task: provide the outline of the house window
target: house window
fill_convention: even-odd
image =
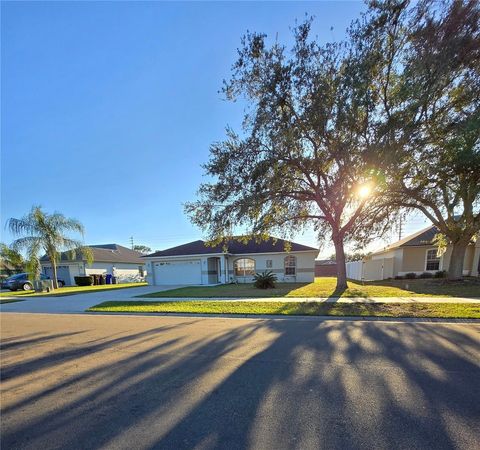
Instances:
[[[429,271],[438,271],[439,269],[440,263],[440,259],[437,255],[437,249],[427,250],[426,266],[426,270]]]
[[[288,255],[290,256],[285,257],[284,261],[285,271],[285,275],[295,276],[296,274],[296,257],[292,255]]]
[[[266,260],[266,268],[271,269],[273,267],[273,263],[272,260]]]
[[[235,276],[243,277],[256,274],[255,273],[255,262],[253,259],[247,258],[241,258],[243,259],[239,259],[235,260],[234,265],[234,270]]]

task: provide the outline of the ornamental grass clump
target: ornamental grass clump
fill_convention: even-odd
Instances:
[[[275,288],[275,283],[277,280],[277,276],[270,271],[265,271],[261,273],[257,273],[254,277],[254,286],[259,289],[264,289]]]

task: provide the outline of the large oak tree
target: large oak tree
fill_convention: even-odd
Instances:
[[[376,69],[372,85],[380,99],[375,112],[382,129],[379,150],[383,155],[389,189],[385,200],[400,207],[419,210],[427,216],[438,229],[442,239],[453,246],[448,273],[450,279],[461,279],[466,248],[480,229],[480,3],[476,0],[456,0],[439,2],[431,0],[412,2],[405,0],[375,1],[363,21],[353,32],[355,44]]]
[[[193,222],[206,230],[211,240],[229,236],[235,227],[244,227],[251,235],[263,237],[272,232],[283,236],[297,232],[313,223],[321,241],[332,238],[337,260],[337,289],[347,288],[344,243],[350,240],[365,241],[385,226],[388,208],[381,204],[378,193],[382,184],[381,175],[375,170],[376,158],[369,152],[375,136],[372,115],[376,101],[370,93],[371,67],[354,49],[342,44],[321,44],[310,37],[311,21],[307,21],[294,30],[295,46],[289,51],[277,42],[269,43],[266,35],[255,33],[246,35],[238,52],[238,59],[233,67],[231,79],[225,83],[223,91],[229,100],[241,99],[248,104],[241,134],[228,128],[226,140],[211,145],[210,158],[204,169],[211,180],[201,185],[198,200],[185,206]]]

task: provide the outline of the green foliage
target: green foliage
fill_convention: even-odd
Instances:
[[[404,277],[406,279],[416,279],[417,277],[416,273],[414,272],[408,272],[410,273],[406,273]]]
[[[445,278],[446,276],[446,271],[442,270],[443,271],[436,271],[434,275],[434,278]]]
[[[434,237],[432,242],[437,248],[437,256],[441,256],[445,253],[448,246],[449,242],[448,238],[443,234],[441,233],[437,233]]]
[[[269,271],[263,271],[265,272],[255,274],[254,279],[254,286],[259,289],[266,289],[275,288],[275,282],[277,281],[277,277],[276,276],[273,272]]]
[[[143,254],[147,254],[152,253],[152,249],[150,247],[143,245],[138,245],[138,244],[133,246],[133,250],[137,251]]]
[[[430,272],[424,272],[422,273],[417,277],[423,279],[433,278],[435,276]]]
[[[230,314],[269,314],[280,315],[333,316],[411,317],[471,318],[480,319],[480,308],[478,304],[460,303],[343,303],[305,302],[239,301],[210,301],[164,301],[160,302],[144,301],[108,301],[91,307],[86,311],[93,312],[169,313]]]
[[[48,257],[53,267],[56,267],[59,257],[60,252],[69,250],[73,257],[78,251],[85,255],[91,261],[93,261],[91,251],[83,246],[81,241],[68,237],[69,232],[80,233],[83,237],[84,231],[84,227],[78,220],[66,217],[62,214],[58,213],[49,214],[43,211],[40,206],[34,206],[29,213],[20,219],[12,218],[8,220],[7,224],[12,234],[20,237],[15,240],[12,245],[12,250],[18,251],[25,248],[27,255],[27,270],[31,275],[33,279],[38,279],[40,274],[41,267],[40,260],[40,252],[43,251]],[[55,288],[59,288],[57,281],[54,276],[53,282]]]
[[[241,134],[227,128],[225,140],[211,144],[209,161],[205,165],[206,174],[212,181],[200,185],[198,201],[187,203],[185,209],[193,223],[206,230],[210,239],[230,237],[235,226],[247,229],[250,236],[265,236],[270,234],[293,235],[312,224],[320,239],[330,235],[338,249],[338,264],[344,268],[343,242],[353,240],[365,243],[383,232],[393,213],[381,200],[383,177],[374,164],[376,159],[368,142],[375,139],[376,127],[373,114],[375,105],[370,97],[369,88],[372,72],[355,48],[342,44],[320,44],[311,38],[311,20],[294,29],[294,44],[290,52],[278,42],[269,45],[266,35],[259,33],[247,33],[238,52],[239,56],[233,67],[231,79],[225,83],[223,91],[228,100],[244,99],[248,105]],[[361,187],[369,187],[372,194],[361,197],[358,192]],[[344,272],[340,284],[346,287],[346,277]]]
[[[372,83],[372,96],[376,98],[379,138],[376,143],[388,187],[384,200],[399,207],[418,210],[425,214],[439,230],[438,243],[441,252],[448,242],[462,250],[452,253],[452,264],[458,273],[450,275],[455,278],[461,276],[466,245],[480,229],[480,5],[477,0],[447,0],[443,2],[425,0],[420,2],[398,1],[386,1],[372,2],[364,21],[354,29],[353,36],[358,46],[363,48],[364,56],[377,71]],[[453,265],[453,258],[457,258],[460,263]]]
[[[350,253],[346,252],[345,254],[345,258],[346,262],[349,262],[360,261],[371,254],[371,252],[368,252],[357,251]],[[331,260],[336,260],[336,256],[334,252],[330,257]]]
[[[2,269],[9,275],[13,274],[13,273],[23,269],[25,264],[23,257],[19,252],[9,247],[5,243],[0,243],[0,258],[2,265]]]
[[[74,278],[76,286],[89,286],[93,285],[94,280],[92,276],[75,276]]]

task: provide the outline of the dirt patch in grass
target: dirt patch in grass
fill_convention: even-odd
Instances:
[[[319,277],[312,283],[277,283],[275,289],[257,289],[251,284],[232,284],[213,286],[203,286],[187,287],[140,295],[139,298],[246,298],[273,297],[296,297],[317,298],[340,297],[362,297],[366,298],[381,297],[457,297],[480,298],[480,282],[475,278],[466,278],[465,281],[451,283],[441,279],[386,280],[371,282],[348,281],[348,289],[340,292],[336,291],[336,277]]]
[[[226,301],[210,301],[175,301],[155,302],[143,301],[105,302],[92,307],[86,310],[92,312],[119,312],[142,313],[187,313],[210,314],[240,314],[326,316],[391,317],[434,318],[480,318],[480,304],[452,303],[337,303],[311,302],[284,302]]]

